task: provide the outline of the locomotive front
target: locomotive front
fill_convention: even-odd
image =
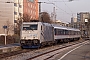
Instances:
[[[38,22],[23,22],[20,35],[22,36],[20,36],[21,38],[20,43],[22,48],[36,48],[40,47],[40,39],[39,34],[40,36],[39,31],[40,26],[39,28],[40,23]]]

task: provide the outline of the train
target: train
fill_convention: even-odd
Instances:
[[[44,46],[53,45],[63,42],[64,44],[64,42],[68,42],[72,41],[79,40],[81,36],[80,30],[78,29],[68,27],[64,27],[56,24],[45,23],[41,22],[23,22],[21,27],[20,36],[20,44],[22,48],[39,48]]]

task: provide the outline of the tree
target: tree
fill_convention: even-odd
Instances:
[[[10,32],[11,34],[14,29],[14,25],[10,23],[12,22],[8,21],[10,20],[6,21],[7,31],[7,36],[8,34],[9,36]]]
[[[46,12],[42,12],[40,18],[41,16],[41,22],[49,23],[53,23],[52,22],[50,18],[50,15]]]
[[[32,19],[31,17],[32,16],[28,14],[24,14],[22,20],[23,18],[23,22],[38,22],[39,20]]]
[[[23,18],[21,17],[19,18],[18,19],[15,26],[14,30],[15,34],[19,35],[20,37],[20,28],[22,24],[23,20]]]
[[[70,2],[74,0],[69,0]]]
[[[25,14],[24,12],[23,17],[21,15],[20,18],[19,17],[16,23],[17,23],[15,30],[15,34],[18,34],[20,37],[20,31],[22,23],[23,22],[30,22],[32,19],[30,15],[29,14]]]
[[[24,22],[30,22],[31,18],[32,17],[28,14],[23,14],[23,19],[22,17],[23,21]]]
[[[87,19],[85,22],[86,29],[87,35],[86,33],[87,37],[90,37],[90,19]]]

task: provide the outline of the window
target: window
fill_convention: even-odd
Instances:
[[[41,25],[41,29],[42,31],[42,27]]]
[[[22,13],[19,13],[20,16],[22,16]]]
[[[65,30],[61,29],[54,29],[55,35],[64,35],[65,34]]]
[[[54,29],[54,32],[56,36],[56,29]]]
[[[30,2],[34,2],[34,0],[27,0]]]
[[[14,6],[17,6],[17,3],[14,3]]]
[[[14,20],[14,23],[17,23],[17,20]]]
[[[31,9],[33,7],[31,3]]]
[[[15,15],[17,15],[17,12],[14,12]]]
[[[22,8],[22,5],[19,4],[19,7]]]
[[[37,30],[38,25],[37,24],[33,24],[29,26],[24,27],[26,26],[23,27],[23,30]]]
[[[30,30],[37,30],[37,23],[36,25],[34,24],[35,25],[30,25]]]
[[[64,30],[62,28],[60,31],[61,36],[62,35],[64,35]]]
[[[65,34],[68,35],[69,33],[69,31],[67,30],[65,30]]]
[[[23,27],[23,30],[29,30],[29,27]]]

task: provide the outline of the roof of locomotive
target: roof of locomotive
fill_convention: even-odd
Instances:
[[[78,29],[73,28],[69,27],[66,27],[58,25],[53,25],[54,28],[67,30],[77,31],[81,31]]]
[[[23,22],[23,24],[41,24],[46,26],[50,26],[52,25],[48,23],[38,22]]]
[[[23,24],[37,24],[41,22],[39,22],[23,22]]]

